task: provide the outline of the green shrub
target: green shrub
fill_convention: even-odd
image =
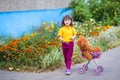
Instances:
[[[72,8],[73,10],[72,15],[74,20],[77,21],[84,22],[86,20],[90,20],[91,18],[95,19],[96,22],[102,21],[104,24],[105,25],[118,25],[116,26],[120,25],[120,3],[119,1],[107,0],[100,0],[102,1],[98,0],[72,0],[69,6],[69,8]]]

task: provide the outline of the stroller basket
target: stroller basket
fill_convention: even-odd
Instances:
[[[93,60],[97,67],[93,72],[95,75],[100,75],[101,73],[102,71],[103,73],[104,68],[96,63],[93,59],[97,59],[100,58],[100,57],[102,53],[103,52],[90,52],[90,55],[88,55],[89,57],[92,56],[92,60]],[[83,68],[79,68],[78,71],[80,74],[84,74],[86,70],[87,72],[88,68],[88,64],[92,61],[87,59],[88,60],[87,64],[85,64],[81,67]],[[86,58],[84,55],[83,51],[81,51],[82,53],[82,57],[85,58]]]
[[[100,58],[100,57],[102,53],[103,52],[90,52],[90,53],[92,57],[92,59],[95,59]]]
[[[91,57],[92,55],[92,59],[96,59],[100,58],[100,57],[102,53],[103,52],[90,52],[88,55],[88,57]],[[82,57],[87,59],[85,56],[83,51],[81,49]],[[90,55],[89,56],[89,54],[90,54]]]

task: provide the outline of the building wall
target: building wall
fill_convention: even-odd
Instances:
[[[65,8],[68,7],[70,0],[0,0],[0,36],[8,36],[10,35],[14,37],[20,37],[23,33],[27,33],[31,32],[32,28],[35,26],[39,27],[43,22],[51,22],[49,21],[57,22],[61,22],[62,18],[66,15],[71,15],[72,10],[69,10]]]
[[[63,8],[68,7],[68,6],[70,2],[70,0],[0,0],[0,12],[6,11],[4,12],[8,11],[12,11],[25,10],[35,10],[48,9]]]
[[[41,10],[33,10],[21,11],[5,12],[0,12],[0,36],[8,36],[10,35],[14,37],[20,37],[23,33],[26,34],[31,32],[32,28],[37,27],[39,27],[43,22],[47,22],[47,23],[51,22],[51,21],[56,23],[57,22],[61,23],[62,20],[65,15],[71,15],[71,11],[73,10],[68,10],[64,8],[57,8],[59,9],[55,9]]]

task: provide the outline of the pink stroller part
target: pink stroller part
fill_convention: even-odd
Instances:
[[[90,53],[92,57],[92,59],[96,59],[100,58],[100,57],[102,53],[103,52],[90,52]],[[84,51],[81,50],[82,56],[84,58],[85,58],[84,55]]]
[[[102,53],[103,52],[90,52],[90,53],[92,57],[92,59],[96,66],[97,66],[95,70],[93,71],[94,75],[100,75],[101,73],[102,71],[103,73],[104,68],[96,63],[94,59],[96,59],[100,58],[100,57]],[[84,64],[81,69],[80,67],[78,70],[78,71],[80,74],[84,74],[85,72],[86,71],[87,71],[89,67],[88,66],[91,61],[91,60],[86,63],[88,64]],[[82,52],[81,50],[82,54],[83,59],[84,57],[83,50]]]
[[[92,54],[92,59],[95,59],[100,58],[100,57],[102,53],[103,52],[90,52],[91,56]]]

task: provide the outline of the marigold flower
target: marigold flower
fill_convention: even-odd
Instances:
[[[108,29],[112,28],[113,27],[108,25],[107,28]]]
[[[43,39],[45,36],[42,36]]]
[[[6,56],[6,55],[4,55],[3,57],[5,60]]]
[[[104,32],[107,31],[107,27],[105,26],[103,27],[102,28],[102,29]]]
[[[96,32],[89,32],[89,35],[93,36],[95,33]]]
[[[29,39],[25,36],[24,35],[23,41],[25,41]]]
[[[1,47],[0,50],[1,53],[3,51]]]

